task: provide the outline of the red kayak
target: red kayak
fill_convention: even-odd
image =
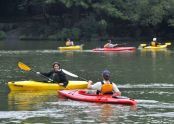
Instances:
[[[92,50],[94,51],[133,51],[137,49],[134,47],[115,47],[113,48],[96,48]]]
[[[67,98],[80,101],[92,102],[103,103],[119,104],[130,105],[135,105],[137,102],[133,99],[126,97],[121,96],[117,96],[109,95],[110,94],[105,95],[99,94],[100,95],[92,94],[87,94],[85,90],[61,90],[63,91],[58,91],[59,94]]]

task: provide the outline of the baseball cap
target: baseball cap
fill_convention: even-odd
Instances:
[[[109,78],[110,76],[110,71],[108,70],[104,70],[102,73],[103,77],[105,77]]]

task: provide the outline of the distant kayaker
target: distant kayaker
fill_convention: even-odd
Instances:
[[[153,40],[151,42],[151,46],[157,47],[156,46],[160,43],[157,42],[157,38],[153,38]]]
[[[119,44],[112,44],[112,41],[110,40],[107,41],[109,42],[104,45],[104,48],[113,48],[117,46]]]
[[[46,73],[36,72],[37,74],[41,74],[52,79],[53,79],[54,84],[55,83],[59,83],[58,84],[66,87],[68,83],[68,81],[65,74],[60,67],[60,63],[56,62],[55,61],[52,65],[53,68],[50,72]]]
[[[112,94],[113,92],[115,96],[115,94],[119,96],[121,95],[121,93],[117,87],[116,84],[110,81],[110,72],[108,70],[104,70],[102,73],[103,81],[99,82],[96,83],[92,85],[93,82],[91,81],[92,80],[88,81],[88,89],[97,90],[97,93],[108,94]]]
[[[74,42],[72,41],[68,38],[69,39],[67,39],[65,44],[67,45],[65,46],[74,46]]]

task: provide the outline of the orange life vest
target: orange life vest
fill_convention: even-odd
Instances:
[[[113,86],[112,82],[108,84],[109,83],[104,83],[102,80],[101,84],[102,82],[101,93],[104,94],[112,94],[113,92]]]
[[[151,46],[157,46],[157,42],[153,41],[151,42]]]

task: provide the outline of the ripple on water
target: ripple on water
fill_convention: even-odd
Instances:
[[[11,54],[31,54],[44,53],[57,53],[60,51],[56,50],[13,50],[7,51],[9,50],[3,51],[4,50],[0,51],[0,55]]]
[[[160,118],[161,117],[174,118],[174,112],[162,112],[164,113],[151,114],[150,114],[146,116],[155,117],[159,117]]]
[[[94,52],[92,50],[88,50],[78,51],[66,51],[52,50],[0,50],[0,56],[4,54],[29,54],[29,53],[33,54],[34,52],[34,54],[39,53],[64,53],[71,52],[69,53],[76,52]]]
[[[152,83],[150,84],[134,84],[136,85],[132,84],[118,85],[120,88],[174,88],[174,84],[172,83]]]

